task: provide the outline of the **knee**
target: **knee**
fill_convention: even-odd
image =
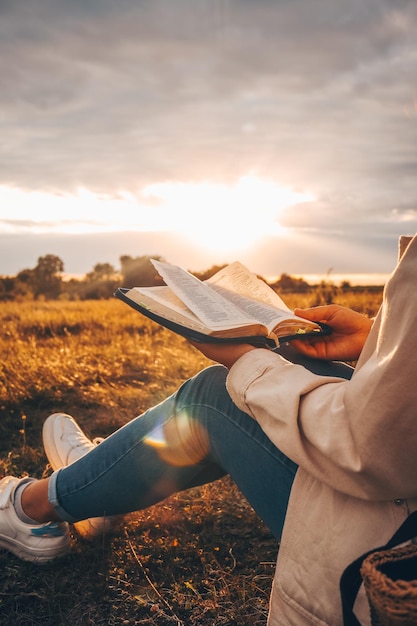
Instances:
[[[159,452],[164,461],[176,465],[193,465],[202,461],[210,451],[210,444],[206,426],[206,422],[212,412],[207,407],[212,407],[219,402],[223,404],[222,400],[227,393],[225,382],[228,370],[224,366],[214,365],[206,368],[184,383],[177,393],[175,401],[175,411],[163,426],[165,445]]]
[[[226,383],[226,379],[228,374],[228,369],[222,365],[216,364],[207,367],[199,372],[191,381],[197,385],[201,385],[205,389],[213,387],[218,385],[224,388]]]

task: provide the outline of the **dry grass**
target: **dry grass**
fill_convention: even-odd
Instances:
[[[5,551],[0,551],[0,623],[24,626],[64,626],[117,624],[257,626],[266,623],[269,594],[277,550],[276,542],[229,479],[187,491],[143,512],[128,517],[114,536],[88,543],[74,535],[70,555],[41,567],[20,561]],[[71,412],[91,436],[106,435],[175,389],[179,383],[205,366],[208,362],[180,338],[145,320],[116,301],[75,303],[2,303],[0,309],[2,362],[0,366],[0,477],[6,474],[44,476],[50,471],[41,445],[41,425],[46,416],[55,411]],[[341,294],[340,302],[373,315],[381,296],[362,295],[353,297]],[[313,302],[289,296],[286,300],[290,306],[307,305]]]

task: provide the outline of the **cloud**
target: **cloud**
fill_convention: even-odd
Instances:
[[[371,224],[383,234],[390,228],[393,235],[406,219],[415,224],[414,210],[417,205],[416,146],[417,123],[415,73],[417,61],[417,5],[414,0],[352,0],[348,3],[336,3],[331,0],[294,0],[290,3],[272,0],[194,0],[156,0],[149,2],[94,0],[33,0],[29,3],[3,1],[0,6],[0,185],[14,186],[22,190],[74,194],[79,187],[116,197],[122,189],[138,197],[145,185],[169,181],[231,183],[250,172],[299,190],[311,190],[318,202],[286,212],[286,224],[292,228],[315,228],[325,232],[361,229]]]

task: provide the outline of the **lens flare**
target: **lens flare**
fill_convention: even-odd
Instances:
[[[183,467],[197,464],[203,460],[207,455],[209,451],[209,438],[206,429],[198,422],[188,415],[186,411],[182,411],[164,422],[159,424],[149,433],[144,442],[155,450],[163,461],[175,467]]]

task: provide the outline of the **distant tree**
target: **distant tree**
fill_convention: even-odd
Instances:
[[[311,290],[310,285],[303,279],[294,277],[285,273],[283,273],[278,280],[274,282],[271,286],[281,292],[292,292],[305,293]]]
[[[15,298],[33,299],[35,292],[35,277],[33,269],[24,269],[17,274],[15,278],[15,282],[13,291]]]
[[[34,270],[32,269],[25,269],[21,271],[16,275],[16,280],[17,282],[31,286],[33,286],[35,281],[35,277]]]
[[[80,297],[84,299],[99,299],[108,298],[112,296],[117,286],[120,282],[120,276],[116,271],[113,265],[109,263],[99,263],[94,266],[93,270],[86,275],[85,280],[80,289]]]
[[[150,256],[132,257],[124,254],[120,259],[122,279],[123,287],[147,286],[162,285],[163,281],[150,261],[151,258],[164,262],[164,259],[160,256],[155,255],[151,257]]]
[[[49,299],[53,299],[58,297],[61,291],[62,277],[61,275],[64,270],[64,265],[62,260],[56,255],[49,254],[38,258],[37,266],[33,269],[34,277],[35,297],[42,295]]]
[[[89,282],[105,281],[114,280],[117,275],[117,273],[113,265],[109,263],[99,263],[94,266],[92,271],[86,274],[86,280]]]
[[[16,282],[15,278],[7,276],[3,276],[5,277],[0,277],[0,300],[2,301],[9,300],[13,300],[15,296],[15,292]]]
[[[34,274],[32,269],[24,269],[15,276],[6,276],[0,277],[0,300],[31,299],[34,297]]]
[[[81,293],[84,285],[86,284],[84,280],[80,280],[75,278],[71,278],[68,280],[64,280],[61,285],[61,291],[58,299],[73,301],[82,299],[82,295]]]

